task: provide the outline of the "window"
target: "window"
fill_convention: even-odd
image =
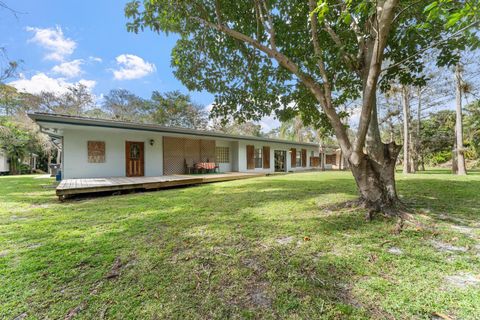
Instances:
[[[314,152],[315,151],[311,150],[311,157],[314,157]]]
[[[216,147],[216,162],[221,163],[229,163],[229,147]]]
[[[254,157],[255,164],[255,168],[263,168],[262,153],[262,148],[255,148]]]
[[[138,160],[140,157],[140,148],[138,144],[134,143],[133,143],[130,148],[130,159],[133,160]]]
[[[325,158],[325,162],[328,166],[328,164],[335,165],[336,163],[336,154],[332,154],[330,155],[326,155]]]
[[[302,165],[302,154],[301,150],[297,150],[299,151],[296,151],[296,167],[301,167]]]

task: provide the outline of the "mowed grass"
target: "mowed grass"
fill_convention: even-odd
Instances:
[[[299,319],[428,319],[438,313],[460,319],[478,319],[480,315],[480,287],[474,279],[480,279],[480,175],[475,173],[466,177],[456,177],[440,170],[406,177],[398,174],[399,194],[415,213],[419,225],[407,225],[401,234],[394,234],[396,221],[378,218],[371,222],[365,221],[363,211],[337,205],[356,198],[355,184],[349,172],[318,172],[266,177],[152,192],[74,200],[63,203],[58,202],[53,189],[44,187],[54,181],[31,176],[0,177],[0,319],[55,319],[168,319],[282,318]],[[459,284],[450,279],[471,279]]]

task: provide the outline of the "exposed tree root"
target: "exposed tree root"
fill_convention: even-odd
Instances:
[[[396,200],[392,205],[372,205],[367,201],[361,198],[327,206],[320,207],[325,210],[338,211],[349,211],[361,209],[365,211],[365,219],[368,221],[372,221],[377,215],[389,219],[397,219],[397,222],[392,233],[397,234],[401,233],[406,227],[411,227],[417,230],[431,229],[419,221],[416,217],[414,212],[410,210],[406,205],[399,200]]]
[[[343,205],[344,208],[362,209],[366,210],[365,217],[367,221],[371,221],[378,215],[388,219],[397,219],[397,222],[393,231],[394,234],[399,234],[407,227],[411,227],[417,230],[421,230],[430,229],[430,228],[418,220],[413,212],[403,203],[399,200],[396,200],[393,204],[385,205],[372,204],[361,198],[345,202]]]

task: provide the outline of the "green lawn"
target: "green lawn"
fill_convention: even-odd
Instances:
[[[480,312],[480,176],[477,172],[466,177],[455,177],[439,170],[406,177],[399,174],[398,185],[400,196],[414,211],[423,228],[409,226],[399,235],[394,235],[395,221],[380,219],[366,223],[363,212],[350,209],[335,209],[334,204],[356,198],[355,187],[349,172],[306,173],[266,177],[162,191],[58,202],[53,189],[43,187],[52,183],[50,179],[37,179],[33,176],[0,177],[0,318],[67,318],[104,319],[117,318],[158,319],[217,318],[364,319],[429,319],[435,312],[462,319],[478,319]]]

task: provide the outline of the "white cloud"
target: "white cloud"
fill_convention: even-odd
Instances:
[[[100,57],[90,56],[89,59],[90,60],[94,62],[98,62],[99,63],[103,62],[103,61]]]
[[[95,87],[96,83],[96,81],[94,80],[90,80],[82,79],[78,81],[77,84],[80,84],[84,86],[90,91]]]
[[[78,59],[62,63],[53,67],[52,70],[55,73],[66,77],[69,78],[77,77],[83,73],[81,66],[84,62],[82,59]]]
[[[43,73],[37,73],[29,79],[24,78],[11,82],[8,84],[16,88],[20,91],[29,93],[34,94],[38,94],[42,92],[51,92],[59,94],[67,93],[69,87],[80,84],[85,85],[90,91],[96,84],[96,82],[92,80],[87,80],[83,79],[77,82],[69,82],[64,79],[60,78],[52,78]]]
[[[135,55],[129,54],[123,54],[116,57],[116,61],[119,69],[113,71],[114,79],[119,80],[128,80],[141,78],[156,71],[156,68],[154,64],[150,63]]]
[[[45,57],[45,59],[59,61],[64,61],[66,57],[72,54],[76,47],[76,42],[70,39],[65,37],[61,28],[58,26],[55,28],[41,28],[27,27],[26,30],[35,34],[28,42],[33,42],[38,44],[49,52]]]
[[[262,118],[259,122],[260,126],[261,124],[262,131],[267,132],[273,129],[275,129],[279,127],[280,125],[280,121],[273,116],[270,116],[266,117],[262,117]]]
[[[212,111],[213,107],[213,102],[209,104],[204,108],[204,111],[208,112],[208,113]]]

